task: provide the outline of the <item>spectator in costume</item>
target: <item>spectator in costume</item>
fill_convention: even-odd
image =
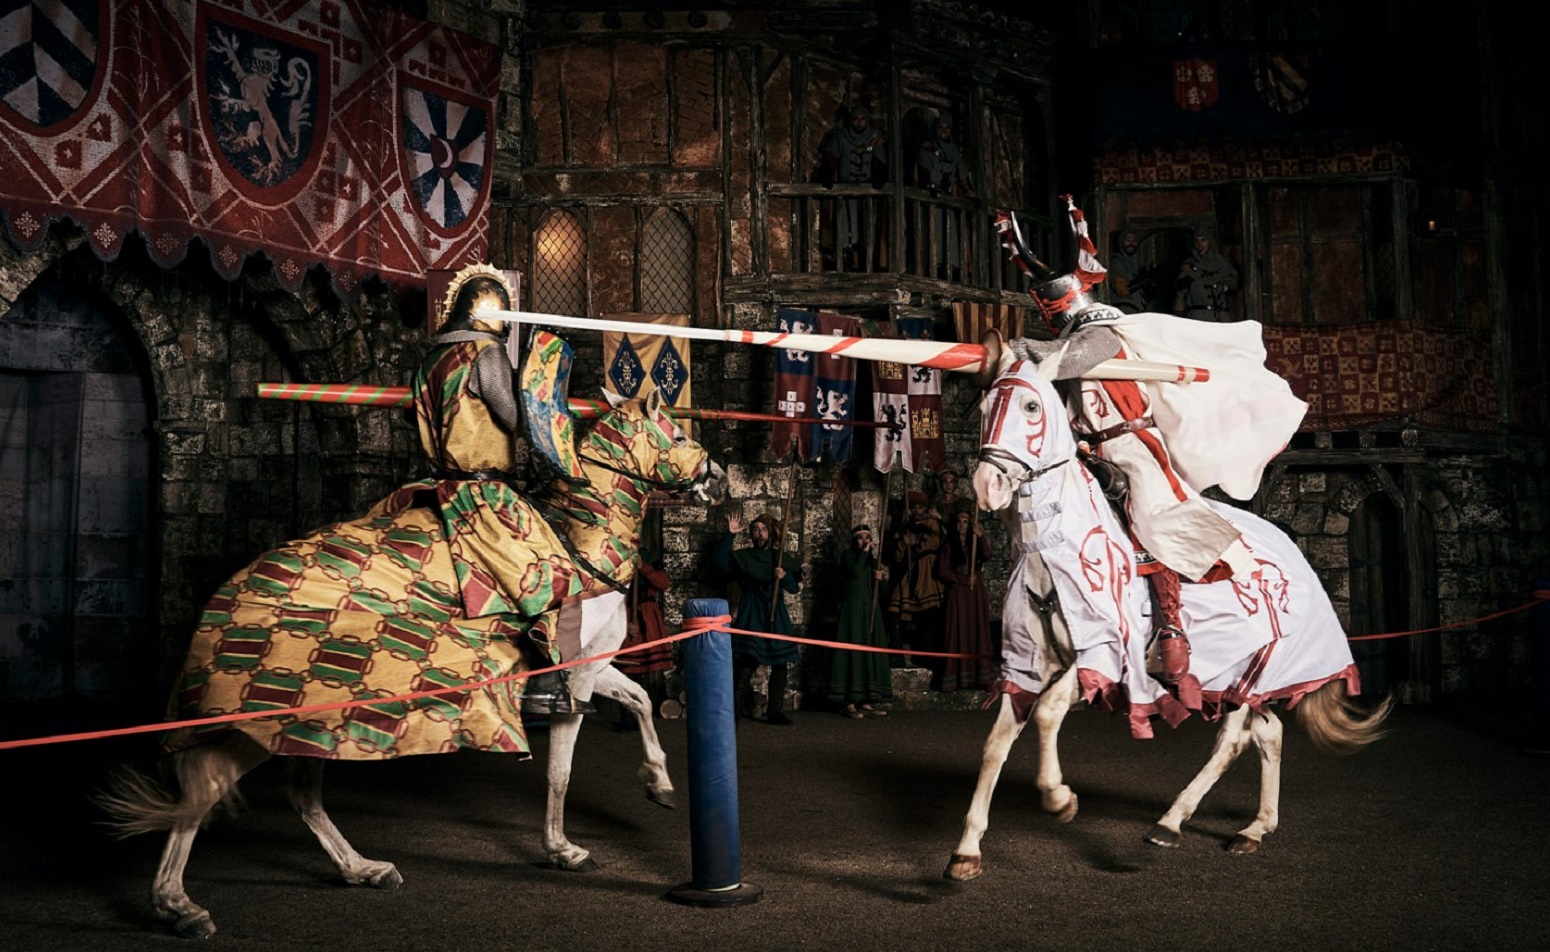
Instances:
[[[996,665],[990,630],[989,600],[983,577],[984,565],[990,554],[987,540],[971,511],[959,509],[953,516],[947,538],[937,562],[937,577],[944,585],[944,651],[972,657],[944,659],[940,688],[944,691],[986,688],[995,680]]]
[[[906,649],[933,651],[939,649],[942,590],[935,570],[942,537],[942,522],[928,509],[926,493],[911,490],[907,495],[908,514],[901,530],[895,534],[894,562],[896,583],[889,602],[889,612],[896,620],[899,644]]]
[[[964,510],[972,511],[975,507],[974,501],[962,491],[960,480],[956,473],[948,469],[939,476],[937,497],[931,508],[934,515],[945,524],[950,524],[957,512]]]
[[[877,587],[884,575],[871,528],[862,524],[852,531],[852,545],[840,556],[836,570],[843,587],[840,603],[837,642],[882,648],[889,645],[882,614],[877,602]],[[885,653],[838,650],[833,651],[827,697],[833,706],[853,719],[887,714],[879,705],[892,699],[891,668]]]
[[[738,585],[740,593],[732,627],[750,631],[791,634],[793,627],[783,594],[799,594],[802,576],[799,560],[781,550],[781,527],[778,519],[763,513],[748,525],[751,547],[733,550],[734,540],[744,527],[740,518],[732,514],[713,555],[714,566],[726,582]],[[733,652],[736,706],[740,714],[746,711],[752,696],[752,678],[758,666],[769,665],[768,696],[764,721],[770,725],[788,726],[794,723],[783,713],[789,666],[799,661],[798,646],[792,642],[752,637],[738,637],[733,640]]]
[[[877,185],[886,180],[886,137],[873,128],[869,109],[858,104],[850,109],[845,122],[830,131],[820,146],[819,178],[824,185]],[[847,270],[865,270],[869,235],[874,243],[878,238],[877,205],[860,197],[846,197],[836,203],[834,223],[838,253]]]
[[[1110,303],[1123,313],[1140,313],[1150,310],[1147,299],[1154,289],[1155,281],[1144,273],[1138,256],[1139,240],[1135,232],[1127,230],[1120,234],[1118,248],[1110,258],[1108,269],[1108,279],[1110,286]]]
[[[1191,255],[1181,268],[1176,284],[1175,313],[1196,320],[1218,322],[1231,320],[1226,294],[1238,286],[1238,274],[1230,261],[1214,247],[1214,235],[1210,229],[1203,227],[1197,230]]]
[[[958,146],[952,139],[952,119],[944,113],[936,119],[931,136],[923,141],[917,154],[917,166],[922,186],[932,194],[956,197],[972,194],[969,184],[969,173]],[[928,214],[928,238],[935,254],[932,261],[933,275],[956,279],[962,270],[957,215],[951,208],[931,207]]]
[[[489,269],[487,274],[475,271],[450,290],[454,295],[445,320],[427,342],[430,349],[414,376],[412,393],[420,439],[437,483],[433,506],[439,511],[459,578],[464,611],[470,619],[504,612],[532,617],[559,606],[564,599],[581,591],[582,581],[562,568],[568,563],[562,541],[545,525],[519,536],[512,527],[531,522],[511,481],[517,468],[515,438],[519,425],[514,375],[506,348],[507,323],[476,318],[479,307],[511,308],[511,294],[499,272]],[[593,704],[570,697],[564,670],[530,677],[524,688],[524,711],[541,714],[592,713]],[[541,562],[554,574],[533,585],[533,564]],[[547,650],[532,659],[534,668],[551,666],[555,654]],[[559,561],[541,558],[558,554]]]

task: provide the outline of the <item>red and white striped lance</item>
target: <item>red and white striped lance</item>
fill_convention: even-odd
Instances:
[[[574,329],[657,335],[729,343],[738,343],[824,354],[878,362],[890,362],[956,372],[979,374],[994,370],[995,352],[983,344],[883,338],[869,338],[730,329],[726,330],[651,324],[648,329],[635,322],[509,310],[488,309],[477,311],[477,318]],[[1192,382],[1210,379],[1207,369],[1145,361],[1113,359],[1102,362],[1083,375],[1087,378]]]

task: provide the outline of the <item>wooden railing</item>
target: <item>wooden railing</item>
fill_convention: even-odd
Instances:
[[[946,196],[911,187],[773,185],[769,187],[770,231],[785,238],[771,242],[770,271],[804,274],[888,274],[919,277],[982,289],[1021,291],[1025,284],[1001,248],[994,227],[994,209],[977,199]],[[1023,220],[1024,235],[1038,248],[1047,242],[1048,226],[1030,217]]]

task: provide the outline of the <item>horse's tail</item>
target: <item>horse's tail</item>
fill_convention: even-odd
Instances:
[[[1392,695],[1386,698],[1373,710],[1364,714],[1359,706],[1346,695],[1344,680],[1330,681],[1301,699],[1294,709],[1298,722],[1321,751],[1332,754],[1346,754],[1353,753],[1383,736],[1382,724],[1391,711],[1394,701]]]
[[[224,785],[215,804],[201,797],[179,795],[154,779],[134,769],[125,767],[118,770],[110,778],[107,789],[92,796],[92,801],[110,817],[105,823],[114,836],[124,838],[145,833],[205,823],[216,804],[234,813],[243,802],[234,783],[215,784],[217,789]],[[189,787],[190,778],[179,771],[185,790]]]

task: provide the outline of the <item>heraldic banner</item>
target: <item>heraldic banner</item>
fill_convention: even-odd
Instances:
[[[820,355],[816,357],[814,400],[816,416],[828,420],[849,422],[853,419],[856,384],[855,360],[833,355]],[[854,428],[840,423],[832,424],[820,423],[813,426],[812,447],[814,458],[827,454],[836,464],[843,465],[849,461],[852,451]],[[859,325],[857,318],[821,311],[818,316],[818,332],[824,335],[858,337]]]
[[[907,471],[917,472],[927,467],[937,474],[944,470],[946,461],[945,439],[942,428],[941,371],[919,366],[906,367],[910,442],[906,464]],[[933,322],[931,318],[899,318],[896,322],[904,338],[928,340],[933,338]]]
[[[668,405],[685,409],[692,404],[690,346],[688,341],[650,333],[649,325],[686,327],[690,325],[690,314],[615,313],[603,315],[604,319],[635,322],[644,325],[639,333],[604,332],[604,364],[610,389],[626,399],[649,394],[653,389],[660,390]]]
[[[812,404],[815,392],[814,373],[814,353],[776,348],[775,353],[774,412],[792,420],[812,416]],[[777,422],[771,426],[771,451],[777,459],[790,456],[793,440],[802,459],[811,459],[811,426],[792,422]],[[816,333],[818,317],[815,312],[793,309],[780,309],[777,315],[777,329],[782,333],[803,334]]]
[[[966,343],[979,344],[991,329],[999,331],[1004,341],[1011,341],[1022,337],[1027,309],[1014,305],[967,302],[953,302],[952,310],[957,340]]]
[[[154,260],[166,267],[182,261],[191,238],[206,242],[216,271],[234,279],[248,255],[264,252],[283,286],[295,290],[310,266],[325,265],[339,290],[350,291],[372,273],[394,283],[419,286],[431,268],[453,268],[485,258],[500,49],[475,38],[356,0],[33,0],[8,5],[0,25],[0,205],[11,240],[26,250],[41,246],[52,220],[68,216],[81,226],[99,258],[116,259],[129,232],[140,231]]]
[[[872,377],[873,403],[873,420],[890,425],[874,429],[874,467],[882,473],[892,472],[896,465],[901,465],[909,472],[913,471],[914,461],[910,428],[908,377],[911,367],[898,363],[875,361],[870,363]],[[898,334],[883,326],[869,323],[867,336],[879,336],[897,338]]]

